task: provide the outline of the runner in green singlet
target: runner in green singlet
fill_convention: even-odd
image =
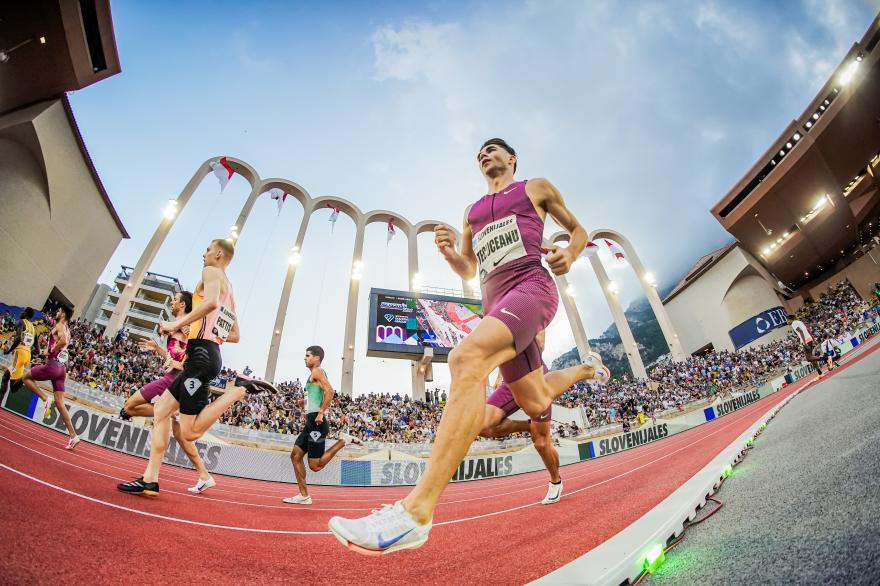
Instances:
[[[345,433],[339,433],[337,442],[329,449],[325,449],[326,438],[329,432],[329,425],[325,418],[325,414],[331,403],[335,392],[328,380],[325,372],[321,367],[325,351],[319,346],[311,346],[306,350],[305,364],[311,371],[305,386],[306,397],[305,401],[306,421],[305,428],[298,436],[291,454],[291,459],[300,494],[282,500],[287,504],[311,505],[312,501],[306,482],[306,470],[303,457],[308,454],[308,466],[312,471],[317,472],[324,468],[347,443],[362,445],[362,440]]]

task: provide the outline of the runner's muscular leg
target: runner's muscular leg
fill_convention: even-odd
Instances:
[[[143,397],[139,390],[137,391],[127,399],[123,408],[128,415],[133,417],[137,416],[144,417],[152,417],[154,413],[153,405],[146,401]]]
[[[559,456],[557,451],[552,444],[551,437],[551,422],[530,422],[530,433],[536,450],[541,457],[550,475],[550,481],[555,483],[561,480],[559,473]]]
[[[449,355],[449,368],[452,376],[449,398],[439,425],[432,449],[428,467],[416,486],[403,501],[403,505],[417,522],[426,523],[431,519],[438,499],[482,426],[484,415],[485,396],[484,382],[492,371],[501,364],[514,358],[516,354],[513,335],[506,325],[495,317],[487,316]]]
[[[46,403],[50,395],[45,391],[38,387],[36,380],[32,376],[29,370],[23,375],[22,380],[24,384],[31,392],[35,394]]]
[[[317,472],[324,468],[340,450],[344,447],[345,443],[343,440],[339,440],[332,446],[326,450],[320,459],[312,458],[309,459],[309,467],[312,471]]]
[[[497,437],[495,428],[506,419],[506,414],[503,410],[493,405],[486,404],[484,408],[484,414],[482,428],[478,435],[485,438]]]
[[[181,414],[180,419],[182,437],[189,441],[194,441],[200,438],[220,417],[226,411],[237,401],[241,399],[246,395],[245,387],[232,387],[220,395],[217,399],[205,406],[198,415],[187,415]]]
[[[544,374],[541,366],[517,380],[507,383],[515,398],[517,403],[530,418],[537,419],[551,404],[554,400],[560,396],[575,383],[592,377],[595,371],[593,367],[585,365],[578,365],[561,370],[553,371]]]
[[[306,481],[306,470],[304,460],[305,452],[298,446],[295,445],[291,453],[291,459],[300,494],[305,497],[308,496],[308,491]]]
[[[164,455],[168,445],[171,428],[171,415],[179,409],[179,403],[170,392],[164,392],[154,406],[154,425],[151,440],[150,458],[143,477],[146,482],[156,482]],[[187,416],[181,416],[182,419]]]
[[[210,474],[204,464],[194,443],[186,440],[182,437],[179,423],[172,417],[171,419],[172,433],[178,443],[194,466],[200,479],[206,481],[211,478]],[[152,405],[150,407],[152,411]]]
[[[70,436],[74,437],[76,434],[71,418],[64,402],[64,391],[54,391],[55,406],[67,429]]]

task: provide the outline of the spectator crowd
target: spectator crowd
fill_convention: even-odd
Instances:
[[[621,423],[626,430],[633,420],[644,421],[662,411],[684,408],[689,403],[757,385],[805,360],[804,350],[794,333],[783,339],[738,351],[713,351],[678,362],[667,359],[661,360],[650,370],[648,380],[638,380],[624,374],[603,385],[582,382],[571,387],[556,402],[568,408],[584,407],[590,428]],[[367,440],[394,443],[427,443],[433,440],[446,400],[446,391],[432,388],[424,402],[396,394],[367,394],[351,397],[337,394],[327,416],[331,429],[347,428],[348,432]],[[103,336],[97,327],[79,320],[71,322],[72,341],[67,371],[70,378],[100,390],[126,397],[147,383],[162,375],[162,362],[156,354],[142,350],[123,331],[111,340]],[[846,281],[831,288],[816,301],[803,306],[797,314],[820,344],[830,339],[842,342],[869,322],[877,323],[878,303],[866,304]],[[239,427],[286,434],[298,434],[304,426],[305,415],[299,402],[304,396],[302,381],[298,380],[276,384],[281,393],[249,395],[221,418],[220,422]],[[571,436],[583,432],[575,423],[564,423],[554,430],[560,436]],[[222,386],[237,373],[224,368],[215,384]],[[7,326],[5,316],[0,316],[0,325]],[[44,334],[39,342],[45,348]],[[247,366],[243,374],[251,373]]]

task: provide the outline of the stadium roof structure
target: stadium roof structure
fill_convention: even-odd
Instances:
[[[860,42],[854,44],[834,73],[800,116],[791,122],[754,165],[711,210],[714,217],[785,286],[795,290],[850,263],[860,254],[861,248],[877,232],[880,215],[880,197],[878,193],[880,164],[880,23],[878,15]]]
[[[81,89],[121,72],[110,9],[109,0],[92,0],[80,2],[71,2],[63,0],[30,0],[26,2],[10,2],[0,14],[0,115],[37,102],[59,97],[65,92]]]
[[[85,145],[66,93],[84,88],[119,73],[121,69],[115,38],[109,0],[90,0],[79,2],[60,0],[31,0],[26,2],[13,2],[0,13],[0,116],[46,100],[60,99],[85,163],[111,215],[125,238],[129,236],[109,197]]]
[[[720,248],[706,254],[696,261],[679,282],[662,300],[664,304],[677,295],[718,262],[737,245],[737,242],[731,242]]]

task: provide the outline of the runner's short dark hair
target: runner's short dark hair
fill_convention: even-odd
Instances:
[[[319,360],[323,361],[325,354],[324,349],[320,346],[315,345],[307,347],[306,351],[319,358]]]
[[[485,141],[479,150],[482,151],[482,149],[489,145],[494,145],[499,146],[505,150],[510,154],[516,156],[516,152],[504,139],[498,138],[492,138]],[[517,165],[518,164],[514,163],[514,172],[515,174]]]

